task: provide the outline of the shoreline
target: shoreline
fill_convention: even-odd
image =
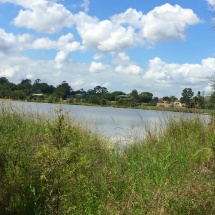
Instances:
[[[58,103],[43,101],[32,101],[22,100],[4,99],[0,99],[0,101],[4,101],[23,102],[27,102],[31,103],[33,102],[38,103],[57,104],[75,105],[86,106],[103,107],[118,108],[137,109],[143,110],[147,110],[162,111],[160,112],[167,111],[174,112],[189,113],[193,113],[197,114],[208,115],[215,114],[215,110],[206,109],[188,108],[183,107],[183,108],[166,107],[150,106],[136,106],[132,107],[126,106],[108,105],[99,105],[88,103],[70,103],[66,101],[68,100],[64,100]]]

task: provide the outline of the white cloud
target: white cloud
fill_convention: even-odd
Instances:
[[[215,0],[207,0],[208,3],[211,9],[211,10],[215,10]]]
[[[33,41],[33,43],[27,48],[31,49],[46,50],[56,49],[57,50],[63,50],[69,52],[80,50],[82,49],[79,42],[75,41],[72,41],[74,37],[72,37],[74,36],[70,33],[66,35],[62,35],[57,41],[51,40],[51,39],[47,37],[43,38],[39,38]]]
[[[136,11],[136,9],[128,8],[130,9],[128,9],[123,13],[117,14],[112,16],[111,19],[113,23],[116,23],[120,25],[121,24],[128,24],[136,28],[141,28],[142,26],[141,19],[143,15],[143,13],[141,12]]]
[[[55,58],[56,68],[59,69],[63,69],[61,68],[65,65],[64,64],[68,63],[70,59],[69,58],[69,53],[65,51],[59,51],[56,56]]]
[[[77,29],[82,39],[84,45],[89,48],[95,49],[99,51],[109,52],[110,51],[117,51],[127,49],[127,48],[135,46],[136,41],[134,29],[132,27],[128,27],[126,28],[121,26],[117,24],[115,24],[108,20],[99,21],[95,19],[94,19],[89,22],[84,22],[84,21],[77,23]]]
[[[71,81],[71,86],[72,86],[77,89],[77,88],[80,89],[82,88],[82,85],[83,87],[85,83],[83,79],[82,78],[78,79],[76,81],[72,82]]]
[[[47,37],[45,38],[39,38],[34,41],[33,42],[29,48],[33,49],[44,50],[56,49],[57,47],[57,45],[55,41],[51,40]]]
[[[113,15],[109,20],[100,20],[96,17],[92,17],[83,12],[73,14],[61,4],[48,0],[37,0],[33,1],[17,0],[14,1],[10,0],[0,0],[0,2],[10,2],[19,5],[25,9],[20,10],[18,15],[14,20],[14,24],[17,26],[24,27],[35,30],[42,33],[54,33],[59,31],[64,27],[76,27],[79,34],[82,40],[82,49],[86,48],[87,49],[93,49],[102,52],[110,52],[123,51],[129,48],[132,48],[138,45],[143,45],[152,42],[162,41],[174,39],[184,39],[186,35],[186,28],[191,25],[197,24],[201,21],[191,9],[185,9],[177,5],[173,6],[168,3],[155,8],[147,14],[144,15],[142,12],[135,9],[129,8],[123,13]],[[89,0],[84,0],[82,6],[87,12],[89,4]]]
[[[16,54],[20,51],[27,47],[27,44],[31,41],[32,37],[30,35],[26,34],[18,35],[13,35],[15,34],[5,32],[4,30],[0,28],[0,53],[8,55],[9,54]]]
[[[125,66],[119,65],[115,68],[115,72],[118,73],[130,75],[140,75],[143,71],[144,70],[140,67],[136,65],[132,64],[131,65]]]
[[[120,65],[126,65],[133,64],[133,62],[131,62],[130,58],[125,52],[121,52],[116,55],[116,56],[113,60],[113,64]]]
[[[90,11],[89,10],[89,4],[90,4],[89,0],[83,0],[83,4],[82,2],[81,6],[84,10],[86,12]]]
[[[175,64],[173,63],[169,64],[163,61],[159,58],[155,58],[151,60],[150,59],[148,68],[143,76],[143,79],[149,82],[153,81],[154,88],[158,85],[158,89],[167,86],[171,87],[173,91],[177,92],[176,91],[180,92],[183,88],[188,87],[190,87],[197,91],[200,90],[207,90],[207,78],[213,74],[215,73],[215,58],[211,58],[203,59],[201,63],[202,64]]]
[[[19,71],[19,66],[13,66],[8,68],[7,68],[2,71],[0,71],[0,77],[13,78],[15,74]]]
[[[126,64],[119,64],[114,67],[105,64],[101,62],[93,62],[89,65],[76,62],[73,61],[68,58],[68,53],[61,51],[60,50],[54,60],[39,60],[35,61],[25,57],[17,56],[0,56],[0,61],[5,63],[0,65],[0,76],[9,78],[9,80],[16,83],[23,79],[30,77],[35,79],[39,78],[43,81],[56,86],[58,84],[65,80],[70,83],[72,88],[77,89],[83,88],[87,90],[98,85],[107,87],[110,92],[116,90],[121,90],[129,93],[132,89],[136,89],[140,92],[147,91],[152,92],[155,96],[174,95],[180,97],[180,94],[184,88],[191,87],[195,92],[204,90],[206,94],[209,90],[207,83],[207,77],[215,73],[215,58],[210,58],[204,59],[198,64],[182,64],[168,63],[163,61],[159,58],[155,58],[149,61],[148,67],[144,69],[133,62]],[[127,59],[126,54],[123,58],[124,53],[119,55],[123,59]]]
[[[93,58],[94,60],[98,60],[104,57],[104,54],[102,53],[96,53]]]
[[[186,28],[190,25],[192,25],[196,24],[200,22],[200,20],[194,12],[190,9],[185,9],[181,7],[178,5],[173,6],[167,3],[159,7],[155,8],[146,15],[144,15],[141,19],[143,26],[141,30],[142,37],[143,37],[150,41],[161,41],[173,39],[184,39],[186,34],[185,33]]]
[[[71,27],[74,23],[74,18],[73,14],[69,11],[62,5],[54,2],[53,1],[43,0],[30,1],[18,0],[13,1],[11,0],[6,0],[2,2],[9,2],[20,5],[21,6],[26,9],[21,9],[19,12],[18,16],[15,18],[13,22],[16,26],[30,28],[28,29],[33,29],[39,32],[44,33],[54,33],[59,31],[64,27]]]
[[[95,73],[102,72],[106,70],[108,66],[108,65],[103,64],[100,62],[93,62],[95,61],[91,62],[89,69],[90,72]]]

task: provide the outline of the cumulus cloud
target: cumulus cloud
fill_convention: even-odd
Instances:
[[[135,33],[133,28],[132,27],[128,27],[126,28],[122,26],[115,24],[108,20],[99,21],[95,20],[90,21],[92,22],[85,22],[77,24],[77,29],[82,39],[84,45],[90,48],[96,49],[96,50],[105,52],[122,50],[131,47],[135,45]]]
[[[83,0],[83,4],[82,2],[81,6],[84,10],[86,12],[90,11],[89,10],[89,4],[90,4],[89,0]]]
[[[186,28],[191,25],[197,24],[201,21],[191,9],[185,9],[177,5],[173,6],[168,3],[155,8],[147,14],[144,14],[140,11],[130,8],[123,13],[113,15],[109,20],[100,20],[96,17],[92,17],[83,12],[73,14],[61,4],[54,1],[46,0],[24,1],[26,0],[0,0],[1,3],[8,2],[19,5],[23,7],[13,22],[16,26],[30,28],[42,33],[49,33],[51,34],[59,31],[64,27],[76,27],[78,33],[81,38],[83,46],[87,49],[93,49],[102,52],[112,52],[123,51],[129,48],[132,48],[138,45],[143,45],[152,42],[162,41],[176,39],[184,39],[186,35]],[[82,6],[87,12],[89,5],[89,0],[84,0]]]
[[[49,50],[51,49],[62,50],[69,52],[76,51],[80,49],[81,49],[80,42],[74,41],[73,42],[74,37],[70,32],[69,34],[63,35],[57,40],[56,41],[52,40],[47,37],[43,38],[39,38],[33,41],[33,42],[29,47],[29,49]]]
[[[141,67],[137,66],[138,65],[130,64],[132,65],[125,66],[119,65],[115,68],[115,72],[118,73],[132,75],[140,75],[142,72],[143,71]]]
[[[207,0],[209,7],[210,5],[211,10],[215,10],[215,0]]]
[[[95,73],[101,72],[105,71],[108,67],[108,65],[106,65],[100,62],[96,62],[95,61],[91,62],[89,69],[90,72]]]
[[[130,57],[124,52],[119,52],[113,60],[113,63],[117,65],[117,64],[120,65],[118,64],[122,65],[126,65],[133,64],[133,62],[131,62]]]
[[[141,12],[139,12],[134,9],[130,8],[123,13],[117,14],[112,16],[110,20],[104,20],[100,21],[97,19],[88,16],[82,12],[78,15],[82,19],[77,19],[77,14],[75,19],[80,20],[77,24],[77,28],[78,32],[82,39],[83,43],[86,47],[95,49],[99,51],[107,52],[114,51],[121,51],[133,47],[137,45],[144,45],[146,41],[151,42],[155,42],[169,40],[175,40],[184,39],[186,35],[186,29],[188,26],[196,24],[200,22],[200,20],[194,12],[190,9],[185,9],[177,5],[173,6],[167,3],[161,6],[155,8],[151,11],[145,15]]]
[[[200,90],[205,87],[205,77],[212,75],[215,71],[215,58],[210,58],[204,59],[198,64],[183,64],[167,63],[158,58],[151,59],[147,68],[143,68],[131,59],[125,51],[130,48],[141,45],[153,44],[160,41],[185,39],[186,35],[186,28],[192,25],[198,24],[200,20],[194,12],[190,9],[185,9],[178,5],[173,6],[169,4],[165,4],[155,8],[146,14],[135,9],[130,8],[123,13],[113,15],[110,19],[103,20],[90,16],[84,12],[73,14],[57,1],[49,0],[36,0],[32,1],[22,0],[0,0],[0,3],[8,2],[18,5],[22,8],[13,22],[17,26],[33,29],[39,32],[53,34],[65,27],[72,28],[76,28],[80,41],[76,41],[75,34],[70,33],[59,36],[55,41],[50,35],[39,38],[26,34],[15,35],[4,30],[0,28],[0,60],[5,64],[0,66],[0,75],[10,77],[16,81],[27,77],[38,78],[52,84],[59,84],[62,80],[66,80],[70,83],[72,87],[86,87],[100,85],[115,87],[115,90],[133,89],[137,88],[141,91],[154,91],[155,87],[162,94],[172,88],[172,93],[180,91],[180,87],[188,87],[192,86],[196,89]],[[50,60],[39,60],[35,61],[28,58],[21,57],[21,51],[26,49],[45,50],[57,50],[56,58]],[[82,50],[94,50],[98,53],[93,56],[93,60],[90,64],[74,62],[70,57],[70,52]],[[89,8],[89,0],[82,0],[82,6],[86,12]],[[211,6],[215,5],[214,0],[207,0]]]
[[[32,1],[20,0],[0,0],[1,3],[7,2],[11,3],[16,4],[24,8],[20,10],[18,16],[14,19],[13,23],[17,26],[20,27],[24,27],[35,30],[42,33],[54,33],[59,31],[64,27],[71,27],[74,23],[74,18],[73,14],[69,11],[61,4],[59,4],[53,1],[45,0],[36,0]]]
[[[141,75],[143,73],[143,69],[134,62],[131,61],[129,56],[124,52],[119,52],[113,60],[113,64],[115,64],[115,70],[114,70],[116,73],[130,75]]]
[[[19,70],[19,66],[17,65],[18,66],[13,66],[5,69],[1,71],[0,72],[0,77],[4,77],[9,78],[15,77],[14,76]]]
[[[32,38],[29,34],[15,35],[14,34],[5,32],[4,30],[0,28],[0,53],[5,54],[16,54],[20,51],[27,47],[28,43],[30,42]]]
[[[94,60],[98,60],[103,58],[104,56],[104,54],[102,53],[96,53],[93,58]]]
[[[64,65],[65,64],[69,62],[70,61],[69,54],[68,52],[64,51],[59,51],[56,56],[55,59],[55,63],[56,63],[55,65],[57,69],[61,69]]]
[[[111,18],[112,22],[116,23],[120,25],[121,24],[128,24],[136,28],[140,28],[142,27],[141,18],[143,17],[143,13],[141,12],[139,12],[135,9],[130,8],[128,9],[123,13],[117,14],[112,16]]]
[[[149,61],[149,65],[148,68],[143,76],[144,79],[150,80],[154,80],[154,83],[162,84],[167,84],[171,86],[193,86],[195,87],[207,83],[207,77],[211,76],[215,71],[214,67],[215,65],[215,58],[211,58],[203,59],[201,63],[202,64],[175,64],[173,63],[169,64],[161,60],[161,59],[157,57]]]
[[[151,11],[145,15],[141,12],[138,12],[134,9],[130,8],[123,13],[115,15],[111,18],[114,23],[131,25],[140,31],[140,35],[143,40],[145,39],[148,41],[162,41],[172,39],[184,39],[186,34],[185,33],[186,28],[190,25],[198,24],[200,20],[194,12],[190,9],[185,9],[177,5],[173,6],[167,3],[161,6],[156,7]]]
[[[151,41],[162,41],[172,39],[184,39],[186,34],[185,33],[186,28],[190,25],[192,25],[196,24],[200,22],[200,20],[194,12],[190,9],[185,9],[181,7],[178,5],[173,6],[167,3],[159,7],[155,8],[146,15],[144,15],[141,19],[142,24],[143,22],[143,28],[141,29],[141,33],[144,38],[146,38]]]

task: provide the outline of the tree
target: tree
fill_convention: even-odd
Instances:
[[[163,99],[165,101],[170,102],[170,98],[168,96],[164,96]]]
[[[143,92],[139,94],[140,101],[144,103],[148,103],[152,102],[153,94],[149,92]]]
[[[200,108],[204,108],[205,104],[205,101],[204,96],[202,96],[200,91],[198,91],[196,96],[192,99],[194,99],[195,106]]]
[[[209,101],[210,103],[214,103],[215,105],[215,92],[211,94]]]
[[[3,77],[1,77],[0,80],[0,84],[3,84],[9,82],[7,78]]]
[[[185,103],[187,107],[191,107],[191,98],[193,97],[194,93],[191,88],[186,88],[182,91],[182,95],[181,99],[180,99],[182,103]]]
[[[117,97],[118,96],[122,95],[126,95],[124,92],[120,91],[115,91],[111,93],[110,92],[111,97],[111,101],[115,101]]]
[[[177,101],[178,99],[178,98],[174,96],[170,96],[170,101],[173,102]]]
[[[18,90],[22,91],[25,93],[21,96],[19,97],[23,97],[23,95],[27,95],[26,96],[30,95],[32,91],[32,87],[31,80],[29,79],[23,79],[17,86]],[[20,94],[20,93],[21,92],[17,93]]]
[[[153,97],[152,102],[156,104],[157,103],[158,103],[159,98],[157,97]]]
[[[140,100],[139,99],[138,93],[136,89],[132,90],[132,92],[130,94],[130,95],[132,102],[136,103]]]
[[[97,86],[94,88],[94,92],[97,94],[101,94],[106,93],[108,92],[107,88],[99,86]]]
[[[72,89],[69,84],[65,81],[63,81],[60,85],[59,84],[55,90],[56,95],[62,95],[62,98],[65,99],[67,95],[70,95],[70,93],[72,90]],[[58,92],[60,93],[57,93]]]

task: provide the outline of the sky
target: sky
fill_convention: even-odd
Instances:
[[[151,92],[155,97],[174,96],[180,97],[183,88],[191,88],[195,94],[199,91],[205,95],[210,95],[211,89],[207,82],[208,78],[215,74],[215,18],[214,14],[215,8],[215,0],[122,0],[31,0],[0,0],[0,77],[6,77],[9,81],[17,84],[24,79],[39,80],[55,86],[65,81],[75,90],[83,89],[88,90],[98,86],[106,87],[109,92],[118,91],[129,93],[135,89],[139,92]]]

